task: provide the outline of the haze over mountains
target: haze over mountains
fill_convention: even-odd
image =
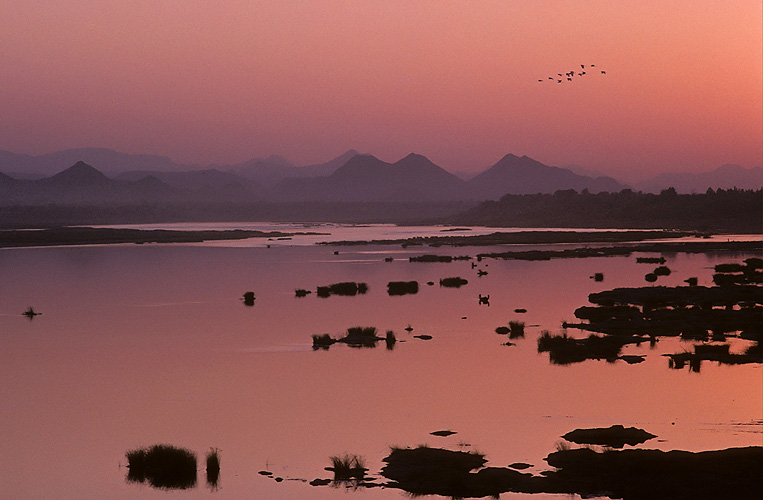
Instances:
[[[672,186],[679,192],[703,192],[709,188],[725,188],[760,189],[763,182],[762,169],[747,169],[729,164],[703,174],[666,174],[629,186],[609,177],[580,175],[567,168],[548,166],[526,156],[506,155],[494,165],[467,181],[448,172],[421,155],[411,154],[393,163],[387,163],[371,155],[359,154],[353,150],[320,165],[296,166],[281,157],[273,156],[232,165],[205,166],[176,164],[168,158],[154,155],[135,155],[120,153],[108,149],[86,148],[33,156],[0,151],[0,205],[172,203],[206,202],[213,203],[288,202],[435,202],[495,200],[506,194],[552,193],[558,190],[601,192],[617,192],[629,187],[647,192],[656,192]]]

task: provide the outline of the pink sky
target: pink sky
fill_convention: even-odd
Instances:
[[[527,155],[552,166],[575,164],[631,180],[667,171],[707,171],[728,162],[750,167],[763,163],[763,65],[762,4],[759,0],[591,1],[511,0],[479,1],[207,1],[35,1],[0,2],[0,149],[38,155],[72,147],[106,147],[125,152],[161,154],[186,163],[230,163],[278,153],[297,164],[320,163],[353,148],[391,162],[416,151],[449,170],[483,170],[506,154]],[[546,77],[594,63],[608,74],[591,73],[568,84],[553,83]]]

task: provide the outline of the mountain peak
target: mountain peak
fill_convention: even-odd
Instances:
[[[85,182],[102,182],[109,179],[103,173],[83,161],[77,161],[74,165],[66,169],[51,177],[51,180],[67,182],[76,182],[80,183]]]

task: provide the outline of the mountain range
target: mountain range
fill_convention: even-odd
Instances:
[[[325,163],[298,167],[280,157],[273,156],[231,165],[206,166],[177,164],[165,157],[150,155],[129,155],[106,149],[87,148],[33,156],[0,151],[0,205],[188,203],[321,202],[435,202],[495,200],[506,194],[552,193],[558,190],[601,192],[617,192],[630,187],[610,177],[580,175],[567,168],[548,166],[526,156],[506,155],[495,164],[467,181],[448,172],[421,155],[411,154],[393,163],[351,150]],[[726,165],[714,171],[701,174],[665,174],[633,186],[637,190],[656,192],[672,186],[679,192],[703,192],[709,187],[759,189],[763,183],[762,169],[744,169],[738,166]]]

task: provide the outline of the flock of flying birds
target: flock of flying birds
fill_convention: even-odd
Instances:
[[[557,76],[549,76],[548,80],[554,81],[560,84],[566,81],[568,82],[572,82],[574,77],[582,77],[590,73],[594,73],[598,71],[602,74],[606,74],[606,71],[598,69],[593,63],[587,66],[583,64],[580,65],[580,71],[572,70],[565,73],[558,73]],[[538,82],[545,82],[548,81],[544,79],[539,79]]]

